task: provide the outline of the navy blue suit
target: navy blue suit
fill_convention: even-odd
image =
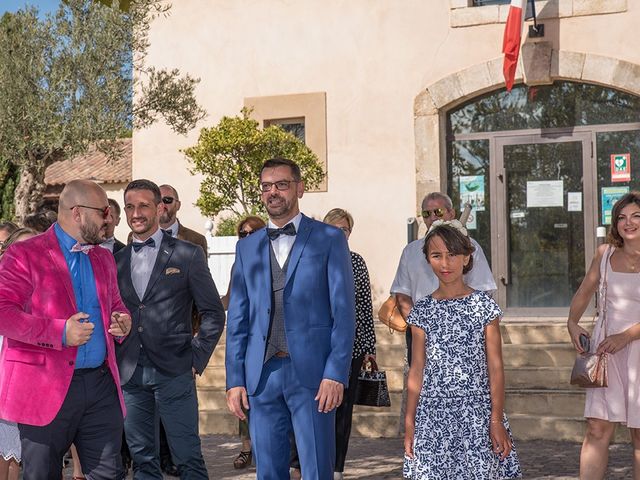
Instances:
[[[283,297],[286,338],[289,358],[274,357],[264,362],[269,331],[272,304],[270,242],[265,228],[238,242],[232,278],[231,297],[228,311],[226,353],[226,375],[227,389],[238,386],[246,387],[251,409],[250,425],[259,479],[288,479],[289,433],[292,427],[295,432],[302,466],[302,476],[307,480],[332,478],[335,453],[335,436],[334,432],[335,410],[326,414],[318,412],[318,402],[314,400],[322,378],[331,379],[347,385],[355,330],[355,296],[350,254],[344,234],[337,228],[303,216],[290,254]]]
[[[139,298],[132,283],[131,244],[116,254],[119,288],[125,303],[132,313],[132,332],[116,351],[128,414],[125,420],[125,432],[133,459],[135,479],[163,478],[155,446],[155,408],[165,426],[173,460],[180,470],[182,479],[208,479],[202,454],[198,429],[198,406],[192,368],[202,374],[222,333],[224,325],[224,310],[207,265],[204,252],[199,246],[163,234],[158,255],[143,298]],[[194,336],[191,329],[192,310],[194,303],[203,318],[198,334]]]

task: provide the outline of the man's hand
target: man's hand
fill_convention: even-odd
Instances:
[[[250,406],[249,405],[247,393],[245,387],[239,386],[230,388],[226,393],[227,401],[227,405],[232,414],[237,417],[241,420],[246,420],[246,416],[243,410],[243,406],[245,410],[249,410]]]
[[[315,398],[318,402],[318,412],[327,413],[337,407],[342,403],[344,388],[343,384],[334,380],[328,379],[325,378],[321,381],[318,392]]]
[[[112,336],[117,337],[123,337],[129,334],[131,330],[132,319],[131,319],[130,315],[124,313],[114,312],[111,315],[111,322],[110,327],[108,331]]]
[[[65,342],[66,346],[80,346],[86,344],[91,337],[94,328],[94,324],[90,322],[83,322],[80,320],[88,319],[89,315],[82,312],[78,312],[67,319],[65,326]]]

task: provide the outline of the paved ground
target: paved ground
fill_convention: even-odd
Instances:
[[[402,441],[398,439],[382,439],[352,438],[345,473],[345,479],[375,480],[380,479],[400,479],[402,466]],[[525,479],[578,479],[578,471],[580,444],[565,442],[530,441],[518,443],[518,450]],[[242,480],[255,479],[255,469],[239,471],[233,469],[232,463],[239,450],[240,445],[236,437],[221,435],[203,436],[204,455],[211,479],[227,479]],[[629,444],[619,444],[611,446],[608,480],[628,479],[632,478],[631,458],[633,453]],[[70,471],[66,477],[70,479]]]

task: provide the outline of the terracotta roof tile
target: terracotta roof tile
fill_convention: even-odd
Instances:
[[[123,156],[115,161],[111,161],[102,153],[98,151],[95,147],[91,147],[85,155],[79,156],[69,160],[60,161],[53,164],[48,167],[45,173],[45,184],[50,185],[63,185],[72,180],[77,179],[88,179],[93,180],[99,183],[127,183],[131,181],[132,177],[132,139],[122,139],[124,151]]]

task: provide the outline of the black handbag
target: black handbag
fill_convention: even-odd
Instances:
[[[390,407],[391,405],[386,375],[385,371],[380,371],[375,360],[369,360],[370,369],[363,368],[360,372],[357,380],[355,400],[356,405],[379,407]]]

